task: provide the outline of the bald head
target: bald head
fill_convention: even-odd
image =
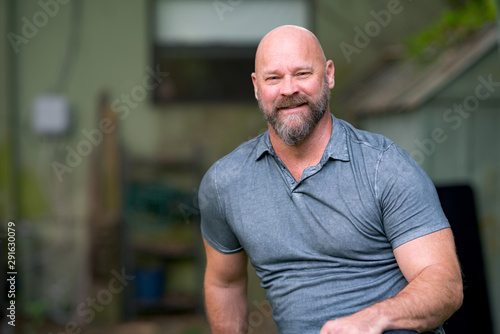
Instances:
[[[302,27],[291,25],[285,25],[276,28],[263,37],[257,49],[255,61],[255,71],[257,72],[260,68],[263,62],[265,62],[267,58],[286,57],[288,53],[293,53],[306,50],[311,60],[321,61],[322,65],[326,63],[326,58],[319,42],[315,35],[310,31]]]

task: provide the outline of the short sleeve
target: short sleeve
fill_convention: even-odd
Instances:
[[[213,248],[222,253],[229,254],[239,252],[242,248],[236,236],[227,222],[222,208],[221,199],[217,183],[217,163],[211,167],[202,180],[198,194],[198,196],[201,218],[201,232],[203,237]]]
[[[394,248],[414,239],[440,230],[449,227],[449,223],[443,211],[434,185],[429,177],[408,153],[393,143],[381,156],[376,172],[376,179],[375,184],[377,196],[381,206],[384,229],[389,240]]]

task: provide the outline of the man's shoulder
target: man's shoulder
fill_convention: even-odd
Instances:
[[[230,167],[234,165],[240,166],[244,164],[249,161],[255,161],[262,152],[265,146],[265,136],[267,135],[267,131],[243,143],[236,147],[233,151],[219,159],[216,163],[221,167]]]
[[[232,179],[240,175],[244,172],[248,172],[248,168],[254,163],[263,152],[264,150],[267,131],[241,144],[232,151],[215,162],[206,173],[206,176],[211,176],[219,179],[224,178],[225,180]]]
[[[350,154],[351,160],[358,164],[362,164],[373,167],[377,174],[378,179],[381,180],[381,175],[385,175],[388,178],[392,178],[397,175],[416,175],[416,177],[427,177],[422,169],[408,152],[383,135],[358,129],[346,122],[342,121],[342,124],[346,130],[347,136],[350,143]]]
[[[339,122],[345,130],[348,140],[351,144],[358,145],[364,149],[378,151],[380,152],[385,151],[394,145],[393,141],[383,135],[359,129],[355,127],[346,121],[339,119]]]

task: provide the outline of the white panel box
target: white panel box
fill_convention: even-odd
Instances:
[[[61,95],[41,95],[35,99],[33,107],[33,113],[32,124],[35,132],[41,135],[63,135],[68,131],[70,123],[69,107],[69,103],[66,97]]]

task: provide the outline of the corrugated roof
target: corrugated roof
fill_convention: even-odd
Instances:
[[[411,111],[424,103],[450,82],[479,60],[482,56],[493,48],[497,43],[498,33],[496,25],[489,25],[463,43],[447,50],[431,63],[424,66],[415,60],[398,61],[385,66],[365,80],[353,93],[348,95],[341,102],[345,114],[351,117],[357,117],[372,114]]]

